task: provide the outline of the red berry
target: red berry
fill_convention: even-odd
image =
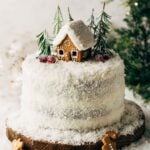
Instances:
[[[56,62],[56,58],[53,56],[48,56],[47,58],[47,62],[50,63],[55,63]]]
[[[105,61],[102,55],[98,54],[95,56],[95,60],[97,61],[101,61],[104,62]]]
[[[46,63],[47,61],[47,56],[39,56],[39,61],[43,63]]]
[[[103,60],[107,60],[111,57],[107,54],[104,54],[103,58],[105,59]]]

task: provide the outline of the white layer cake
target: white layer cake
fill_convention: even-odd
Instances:
[[[24,61],[23,66],[23,78],[21,110],[21,115],[27,119],[29,124],[27,125],[32,125],[39,126],[39,128],[46,128],[64,130],[77,130],[81,132],[84,131],[94,130],[120,121],[120,119],[124,111],[124,92],[125,88],[124,77],[124,67],[123,62],[118,55],[117,55],[104,63],[92,61],[88,61],[80,63],[74,62],[68,62],[60,61],[54,64],[47,64],[41,63],[37,60],[35,55],[31,55]]]

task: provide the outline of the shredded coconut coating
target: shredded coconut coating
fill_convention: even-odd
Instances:
[[[105,63],[92,61],[88,61],[80,63],[74,62],[68,62],[60,61],[54,64],[48,64],[40,63],[36,58],[35,60],[35,55],[32,55],[27,58],[23,64],[23,75],[22,100],[21,105],[22,103],[21,113],[24,118],[27,118],[29,123],[33,122],[42,128],[47,128],[65,130],[76,130],[81,132],[106,126],[119,121],[124,111],[124,102],[123,104],[125,86],[124,81],[124,66],[122,61],[118,55],[115,56],[106,62]]]

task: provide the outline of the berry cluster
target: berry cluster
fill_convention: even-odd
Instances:
[[[110,56],[108,54],[100,55],[102,54],[98,54],[95,56],[95,60],[99,62],[99,61],[104,62],[108,60],[109,58],[110,60]]]
[[[55,56],[46,56],[42,55],[38,57],[40,62],[43,63],[49,63],[49,64],[57,62],[56,61],[56,60]]]

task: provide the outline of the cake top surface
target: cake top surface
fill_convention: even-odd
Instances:
[[[78,49],[78,50],[82,51],[80,50],[85,50],[94,46],[95,42],[94,37],[90,30],[89,29],[83,22],[84,21],[79,20],[77,21],[73,21],[68,23],[64,26],[62,28],[56,37],[53,42],[54,47],[58,46],[64,39],[67,35],[69,36],[74,44]]]
[[[122,71],[123,69],[124,71],[124,65],[122,60],[117,53],[115,56],[104,63],[102,62],[97,63],[96,61],[87,61],[80,63],[69,61],[71,62],[59,61],[56,63],[50,65],[46,63],[46,64],[41,63],[35,59],[35,54],[31,54],[33,55],[29,55],[23,64],[23,69],[26,70],[27,68],[27,72],[30,72],[35,73],[35,77],[38,73],[42,73],[43,74],[45,78],[49,78],[49,74],[51,77],[51,79],[55,80],[55,77],[61,77],[58,79],[61,79],[62,78],[65,83],[65,79],[69,78],[72,74],[74,77],[81,78],[86,76],[95,76],[96,71],[98,73],[97,75],[101,76],[102,81],[103,80],[107,78],[111,78],[120,67]]]

